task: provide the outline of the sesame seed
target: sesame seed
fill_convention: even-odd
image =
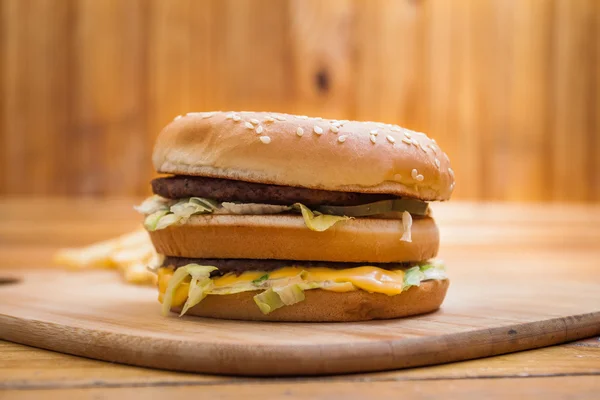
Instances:
[[[296,131],[296,134],[300,137],[302,137],[304,133],[304,132],[303,128],[299,127],[298,127]]]
[[[182,118],[182,115],[179,115],[175,117],[174,120],[178,120],[178,119]]]
[[[245,122],[244,124],[247,129],[254,129],[254,126],[249,122]]]
[[[233,121],[237,122],[241,120],[241,117],[239,115],[235,115],[232,117]]]
[[[334,125],[330,127],[330,130],[335,133],[338,133],[339,131],[339,127]]]
[[[342,135],[338,137],[338,142],[342,143],[346,141],[347,137],[347,135]]]
[[[439,159],[436,158],[435,157],[434,162],[438,169],[440,168],[441,164],[439,160]]]
[[[305,120],[306,119],[308,119],[308,116],[304,115],[300,115],[302,116],[298,116],[297,118]]]
[[[250,119],[250,123],[255,124],[253,125],[257,125],[259,124],[259,120],[255,119]]]
[[[372,135],[370,135],[370,139],[373,144],[375,144],[377,139],[376,136]]]
[[[411,173],[411,177],[414,179],[417,179],[418,174],[419,176],[417,169],[412,169]]]
[[[261,134],[263,131],[263,127],[259,125],[260,126],[257,126],[255,130],[257,134]]]
[[[431,141],[435,144],[437,144],[436,140],[432,138]]]
[[[314,133],[319,134],[317,135],[321,135],[323,133],[323,129],[320,127],[315,125],[313,128]]]
[[[418,181],[422,181],[424,180],[424,176],[420,174],[416,176],[416,180]]]
[[[386,138],[390,143],[395,143],[395,139],[390,135],[387,135]]]
[[[454,172],[452,168],[448,168],[448,172],[453,179],[454,177]]]
[[[278,116],[275,116],[275,120],[276,119],[280,121],[286,121],[286,118],[280,115],[276,115]]]
[[[420,144],[417,140],[413,138],[412,140],[412,144],[418,147]]]
[[[435,152],[437,151],[437,147],[435,145],[431,144],[428,146]]]
[[[259,138],[261,142],[265,144],[269,144],[271,142],[271,138],[268,136],[262,136]]]
[[[377,123],[376,126],[378,126],[380,128],[385,128],[385,124],[381,123]]]
[[[324,118],[320,117],[316,117],[313,119],[317,120],[321,120]]]
[[[376,129],[372,130],[370,132],[371,135],[375,135],[376,136],[378,134],[378,130]]]
[[[402,139],[402,143],[403,142],[410,145],[411,143],[412,145],[412,143],[411,139],[405,137]]]
[[[226,115],[226,119],[231,119],[233,118],[235,114],[234,113],[230,113]]]
[[[407,138],[411,138],[411,136],[410,132],[406,131],[405,130],[404,134]]]
[[[348,120],[341,120],[343,121],[339,121],[339,122],[341,125],[345,124],[349,122]]]
[[[266,116],[265,119],[266,122],[274,122],[275,120],[274,118],[270,116]]]
[[[210,118],[211,117],[215,115],[215,112],[208,112],[210,113],[206,113],[202,115],[202,119]]]
[[[402,129],[398,126],[396,125],[392,127],[391,130],[397,132],[401,132]]]
[[[334,121],[333,123],[332,121],[332,126],[339,127],[343,124],[338,121]]]

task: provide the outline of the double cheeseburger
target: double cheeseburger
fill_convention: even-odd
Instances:
[[[160,133],[153,152],[153,162],[157,172],[169,175],[152,180],[153,195],[136,208],[145,215],[145,226],[158,253],[164,255],[155,269],[158,275],[159,297],[164,312],[228,319],[279,321],[354,321],[395,318],[434,311],[440,307],[449,285],[444,266],[434,259],[438,253],[439,234],[427,202],[448,200],[454,187],[454,177],[447,155],[426,135],[389,124],[326,119],[265,112],[209,112],[179,116]]]

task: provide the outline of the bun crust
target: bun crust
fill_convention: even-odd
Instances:
[[[412,242],[400,241],[403,231],[402,221],[394,219],[358,218],[338,223],[324,232],[311,231],[305,225],[302,217],[294,215],[195,215],[182,225],[172,225],[164,229],[149,232],[150,237],[158,253],[178,257],[201,258],[233,258],[365,262],[391,262],[422,261],[436,257],[439,246],[439,230],[431,217],[414,218],[412,228]]]
[[[162,130],[156,142],[153,154],[153,163],[158,172],[171,174],[204,176],[280,185],[295,186],[326,190],[371,193],[384,193],[412,197],[427,201],[450,199],[454,186],[454,175],[447,156],[426,135],[392,125],[372,122],[338,121],[262,112],[215,112],[211,113],[191,113],[176,119]]]
[[[317,289],[305,291],[305,300],[290,306],[280,308],[266,315],[262,314],[252,298],[258,292],[244,292],[228,295],[210,295],[197,305],[188,310],[187,315],[225,319],[265,321],[324,322],[346,322],[397,318],[426,313],[437,310],[443,301],[449,284],[449,280],[434,280],[422,282],[418,287],[413,286],[399,295],[391,296],[359,290],[341,293]],[[173,308],[172,311],[180,312],[181,308]]]

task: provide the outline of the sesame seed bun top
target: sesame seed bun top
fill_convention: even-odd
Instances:
[[[156,142],[153,154],[153,163],[158,172],[171,174],[205,176],[279,185],[296,186],[326,190],[371,193],[384,193],[418,198],[424,200],[449,200],[454,186],[454,175],[447,155],[425,134],[412,131],[394,125],[372,122],[340,121],[285,114],[260,112],[207,112],[193,113],[178,117],[163,129]]]

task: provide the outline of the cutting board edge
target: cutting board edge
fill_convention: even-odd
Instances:
[[[0,314],[0,331],[0,339],[74,355],[137,366],[182,371],[226,375],[252,376],[327,375],[345,373],[372,372],[446,363],[490,356],[543,347],[600,335],[600,311],[589,313],[548,319],[544,320],[428,337],[376,341],[364,343],[316,345],[256,345],[244,347],[238,344],[194,343],[180,340],[111,332],[107,330],[80,328]],[[126,345],[141,340],[150,351],[142,353]],[[334,352],[339,352],[339,356],[331,357]],[[468,340],[470,345],[463,345]],[[115,342],[123,344],[115,346]]]

